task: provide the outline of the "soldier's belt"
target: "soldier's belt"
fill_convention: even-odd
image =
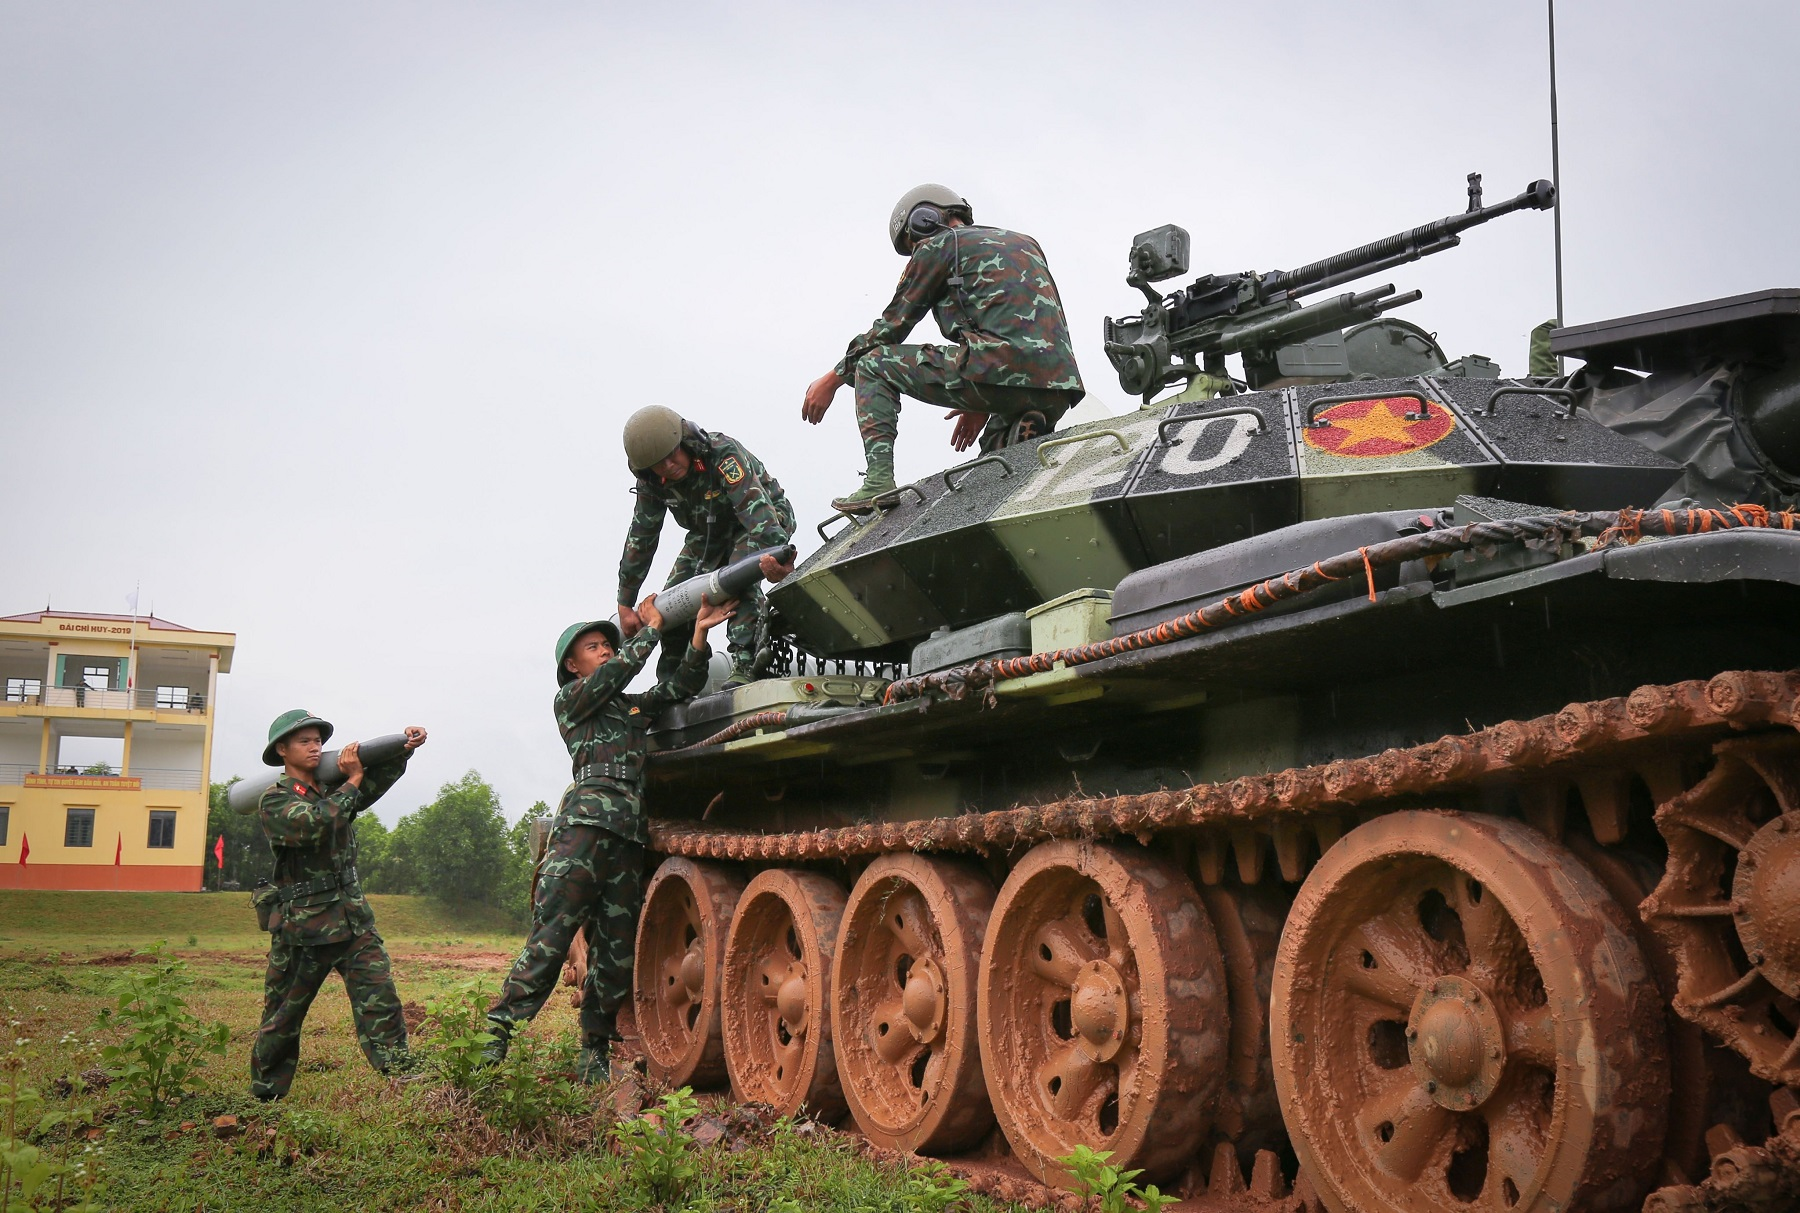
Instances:
[[[633,771],[629,764],[617,763],[594,763],[575,768],[573,772],[573,779],[577,784],[592,779],[607,778],[635,785],[641,783],[641,775]]]
[[[343,888],[352,888],[358,884],[358,876],[354,867],[341,872],[328,873],[306,881],[279,887],[275,890],[274,899],[285,904],[302,897]]]

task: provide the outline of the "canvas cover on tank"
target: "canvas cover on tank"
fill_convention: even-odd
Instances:
[[[913,645],[940,628],[958,629],[1010,612],[1028,610],[1079,588],[1112,588],[1134,571],[1314,519],[1445,506],[1463,494],[1506,496],[1558,509],[1654,503],[1680,469],[1587,417],[1563,415],[1562,400],[1521,381],[1417,378],[1300,387],[1143,408],[987,455],[906,487],[866,521],[848,520],[769,596],[782,628],[807,649],[823,656],[905,661]],[[1493,418],[1485,415],[1490,394],[1504,388]]]

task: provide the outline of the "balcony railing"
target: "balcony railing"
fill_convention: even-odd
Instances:
[[[168,689],[140,688],[134,691],[106,690],[84,687],[50,687],[34,692],[6,692],[0,699],[4,703],[57,708],[80,708],[121,710],[131,708],[204,715],[206,709],[206,697],[202,692],[171,696]]]
[[[125,777],[138,781],[142,789],[195,791],[201,789],[201,771],[193,770],[138,767],[134,766]],[[21,786],[27,783],[26,776],[60,776],[98,778],[120,778],[117,772],[89,773],[77,767],[70,766],[42,768],[35,764],[0,763],[0,786]]]

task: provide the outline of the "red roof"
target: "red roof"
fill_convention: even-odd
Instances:
[[[46,618],[59,618],[124,622],[132,622],[134,617],[129,615],[52,610],[47,610],[0,617],[0,622],[40,623]],[[194,629],[149,615],[135,617],[137,622],[145,624],[155,630],[166,630],[190,632]]]

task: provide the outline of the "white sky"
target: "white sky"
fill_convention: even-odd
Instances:
[[[0,609],[122,610],[135,582],[163,618],[239,634],[235,672],[222,680],[215,777],[253,771],[269,718],[299,704],[332,718],[345,739],[422,723],[433,738],[382,813],[390,821],[472,766],[497,785],[510,816],[560,792],[569,770],[550,715],[553,640],[566,622],[610,612],[628,498],[618,425],[635,406],[660,401],[748,442],[781,478],[801,515],[803,539],[862,469],[848,390],[819,429],[798,421],[801,390],[884,305],[901,264],[884,240],[892,200],[920,179],[947,182],[972,198],[978,218],[1038,236],[1067,303],[1091,400],[1113,412],[1129,406],[1100,351],[1100,317],[1135,307],[1121,276],[1131,234],[1171,220],[1192,230],[1195,272],[1289,267],[1463,209],[1463,174],[1482,170],[1491,202],[1550,172],[1543,4],[712,5],[447,4],[3,3],[0,20]],[[1558,12],[1568,320],[1574,323],[1800,281],[1791,217],[1800,189],[1800,126],[1792,83],[1800,10],[1791,4],[1565,3]],[[1436,331],[1451,355],[1479,351],[1520,372],[1529,328],[1553,312],[1551,217],[1532,212],[1471,232],[1462,248],[1376,278],[1426,295],[1399,314]],[[900,473],[913,479],[953,462],[939,410],[912,405],[902,423]]]

